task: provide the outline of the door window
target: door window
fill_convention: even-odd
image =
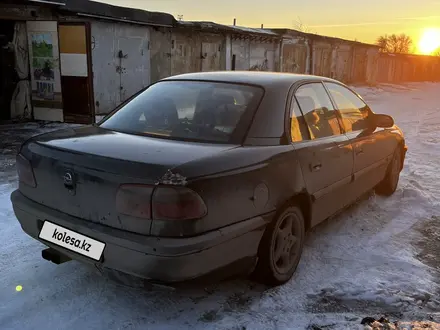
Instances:
[[[292,101],[290,113],[290,133],[292,142],[299,142],[305,140],[309,140],[309,135],[307,125],[305,122],[304,117],[301,112],[297,102],[294,98]]]
[[[298,103],[308,127],[310,138],[315,139],[341,134],[341,131],[338,120],[336,116],[335,110],[327,93],[324,87],[321,83],[314,83],[300,86],[295,94]]]
[[[357,96],[353,92],[346,88],[340,85],[332,83],[326,83],[327,88],[328,88],[333,99],[341,115],[343,124],[346,131],[347,132],[357,131],[366,129],[369,127],[367,119],[369,113],[367,105]]]

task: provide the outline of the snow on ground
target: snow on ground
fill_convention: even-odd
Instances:
[[[41,250],[44,246],[24,234],[14,216],[8,196],[16,186],[13,152],[17,144],[12,135],[19,132],[20,141],[26,136],[59,127],[53,124],[42,128],[35,124],[0,128],[0,145],[3,149],[0,162],[0,329],[185,329],[359,329],[362,317],[371,316],[376,318],[385,315],[392,321],[432,321],[431,328],[440,327],[440,250],[440,173],[437,168],[440,161],[440,83],[415,83],[403,85],[385,85],[355,89],[369,102],[375,112],[391,114],[406,135],[409,152],[398,190],[391,198],[384,198],[371,194],[346,211],[313,229],[308,236],[303,256],[297,272],[289,283],[277,288],[269,289],[244,280],[234,280],[205,288],[199,287],[184,288],[174,291],[124,287],[97,274],[93,269],[73,261],[57,266],[41,259]],[[17,284],[24,286],[21,292],[16,291]]]

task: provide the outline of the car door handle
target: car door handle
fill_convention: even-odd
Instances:
[[[311,169],[311,171],[315,172],[320,170],[322,168],[322,164],[318,163],[319,164],[312,164],[310,165]]]
[[[361,148],[357,148],[356,151],[357,156],[358,154],[362,154],[363,153],[363,149]]]

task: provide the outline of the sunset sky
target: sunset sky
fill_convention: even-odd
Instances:
[[[198,20],[213,21],[223,24],[232,24],[233,18],[237,17],[237,25],[253,27],[259,27],[262,23],[266,27],[279,27],[294,28],[299,19],[314,32],[320,34],[373,43],[380,34],[405,33],[413,37],[416,47],[425,29],[438,29],[438,35],[440,39],[440,0],[364,0],[278,0],[274,1],[238,0],[99,0],[111,4],[129,7],[134,7],[152,11],[161,11],[173,14],[177,20],[177,15],[183,15],[184,20]],[[436,31],[432,39],[436,39]]]

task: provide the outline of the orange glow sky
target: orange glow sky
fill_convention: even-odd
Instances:
[[[413,37],[416,48],[426,28],[440,28],[440,0],[297,0],[278,0],[274,1],[240,0],[100,0],[100,1],[116,5],[139,8],[151,11],[161,11],[173,14],[177,20],[177,15],[182,14],[185,20],[198,20],[213,21],[223,24],[232,24],[233,18],[237,17],[237,25],[253,27],[258,27],[263,23],[265,27],[278,27],[295,28],[295,23],[299,19],[314,32],[325,35],[339,37],[351,40],[355,39],[365,42],[374,43],[377,37],[382,34],[405,33]]]

